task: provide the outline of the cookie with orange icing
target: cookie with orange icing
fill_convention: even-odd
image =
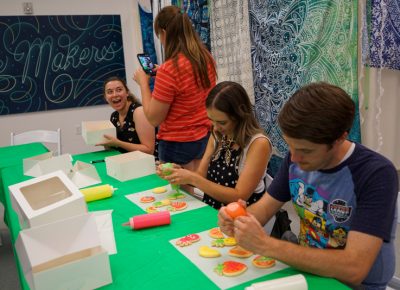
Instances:
[[[231,248],[228,252],[229,255],[235,257],[243,258],[247,258],[253,255],[253,252],[247,250],[239,246],[234,246],[236,247]]]
[[[154,201],[156,199],[152,196],[144,196],[140,198],[140,202],[143,203],[149,203]]]
[[[187,207],[187,203],[183,201],[174,201],[176,202],[171,202],[167,209],[169,211],[180,211],[186,208]]]
[[[218,228],[214,228],[210,230],[209,231],[209,236],[214,239],[223,239],[225,237],[221,230],[217,227]]]
[[[252,264],[257,267],[260,268],[270,268],[276,265],[276,260],[272,258],[267,257],[258,255],[252,260]]]
[[[200,240],[200,236],[197,234],[192,234],[188,235],[179,239],[176,241],[176,245],[182,247],[188,246],[194,243],[199,241]]]

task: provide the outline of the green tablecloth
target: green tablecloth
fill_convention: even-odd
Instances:
[[[102,289],[199,289],[219,289],[216,285],[207,278],[198,268],[182,255],[170,244],[169,240],[188,234],[204,231],[217,225],[217,211],[208,206],[172,216],[172,221],[170,225],[134,231],[120,225],[134,215],[143,214],[142,210],[127,199],[125,195],[150,189],[167,183],[154,174],[149,176],[125,182],[120,182],[106,175],[105,163],[97,163],[96,167],[102,179],[102,184],[111,184],[118,189],[111,198],[88,203],[89,211],[104,210],[113,210],[112,216],[117,250],[117,254],[111,255],[110,260],[113,283],[101,288]],[[350,289],[334,279],[324,278],[302,272],[306,278],[310,289]],[[13,166],[3,170],[2,175],[4,182],[4,188],[30,178],[23,175],[21,166]],[[293,268],[289,268],[240,285],[230,289],[243,289],[254,282],[283,277],[301,273]],[[10,225],[13,243],[17,237],[20,228],[16,214],[11,208],[7,194],[6,203],[10,217]],[[117,154],[112,152],[96,152],[74,156],[74,159],[86,162],[103,158],[111,154]],[[29,289],[25,279],[21,278],[23,289]]]
[[[5,168],[16,165],[22,165],[22,159],[27,158],[48,152],[48,149],[41,143],[30,143],[28,144],[0,147],[0,171]],[[2,178],[0,174],[0,203],[4,204],[4,198],[5,200],[4,193],[2,183]],[[6,220],[7,215],[5,215],[5,222],[8,223],[7,218]]]

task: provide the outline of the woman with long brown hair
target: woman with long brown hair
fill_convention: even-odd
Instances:
[[[165,62],[157,68],[153,93],[148,85],[150,77],[141,68],[135,72],[134,79],[140,87],[144,111],[147,118],[153,126],[159,126],[157,137],[159,141],[159,158],[161,162],[172,162],[180,165],[190,170],[196,169],[204,153],[209,135],[210,125],[206,112],[205,101],[210,90],[216,85],[216,73],[215,62],[195,31],[188,15],[175,6],[167,6],[162,9],[155,18],[154,29],[165,49]]]

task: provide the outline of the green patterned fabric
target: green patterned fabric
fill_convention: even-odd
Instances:
[[[357,55],[357,1],[340,0],[332,1],[313,1],[309,0],[291,1],[261,1],[249,0],[251,47],[255,96],[255,108],[257,117],[261,124],[269,135],[279,155],[283,156],[287,151],[287,146],[281,135],[277,122],[277,117],[282,106],[298,88],[311,82],[323,81],[337,85],[349,93],[358,106]],[[349,138],[360,142],[360,133],[359,116],[358,112]]]

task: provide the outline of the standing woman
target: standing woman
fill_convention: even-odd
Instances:
[[[153,155],[155,144],[155,128],[149,123],[144,114],[142,105],[139,102],[130,92],[124,80],[115,76],[107,79],[103,85],[104,96],[109,105],[115,110],[111,115],[110,120],[116,128],[117,132],[117,137],[115,137],[108,135],[103,135],[107,141],[97,144],[107,147],[112,147],[123,153],[136,150]]]
[[[154,25],[155,32],[165,50],[165,62],[158,67],[153,94],[150,90],[149,83],[150,76],[140,69],[135,72],[134,79],[140,87],[144,111],[147,118],[154,127],[159,126],[157,137],[159,141],[159,158],[161,162],[172,162],[180,165],[190,170],[196,170],[204,152],[209,135],[210,123],[206,115],[205,101],[209,92],[216,82],[216,73],[215,62],[195,31],[188,15],[175,6],[167,6],[162,9],[156,17]]]
[[[213,124],[212,134],[209,139],[206,151],[196,172],[192,172],[175,166],[170,175],[163,176],[161,170],[156,171],[160,176],[173,184],[189,184],[204,192],[203,201],[218,210],[221,206],[240,199],[246,201],[248,205],[253,203],[260,199],[266,190],[265,178],[268,162],[271,156],[272,146],[269,140],[255,118],[249,98],[244,88],[239,83],[225,81],[216,85],[211,91],[206,101],[207,113]]]

